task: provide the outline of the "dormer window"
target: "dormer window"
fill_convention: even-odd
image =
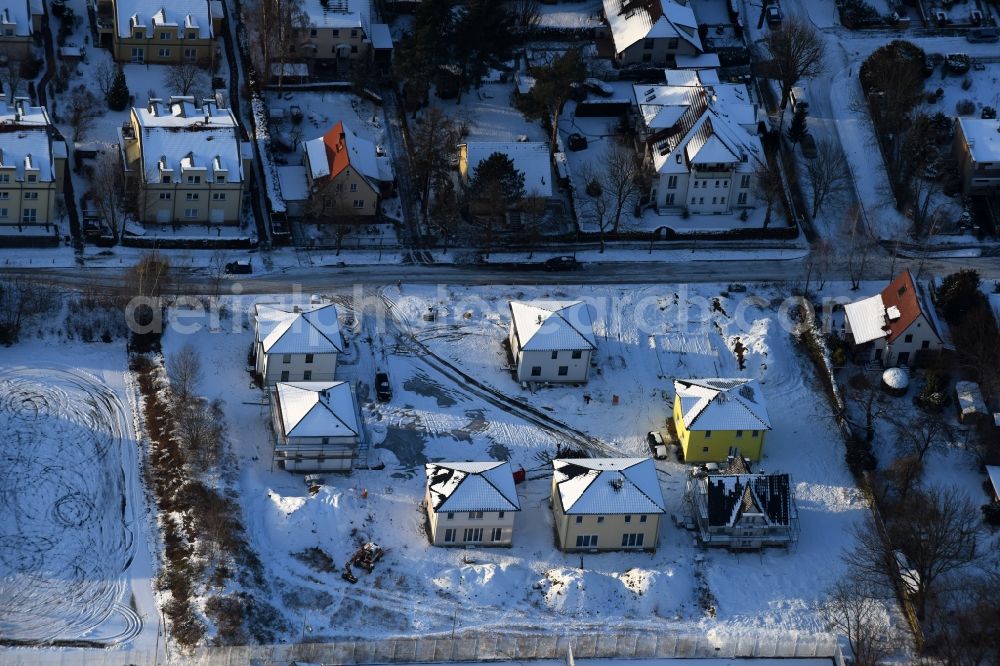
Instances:
[[[140,29],[137,29],[133,31],[133,38],[136,39],[142,39],[144,36],[144,31]]]
[[[172,182],[172,178],[171,175],[167,174],[162,174],[161,179],[162,183],[166,184],[170,184]]]
[[[195,31],[188,31],[187,34],[187,39],[196,39],[197,37],[197,32]]]
[[[224,184],[226,181],[226,176],[224,175],[217,175],[215,179],[217,183]]]
[[[33,174],[28,174],[27,177],[27,182],[32,183],[37,182],[37,175]]]
[[[201,177],[197,175],[189,175],[187,178],[187,183],[190,184],[197,184],[201,183]]]

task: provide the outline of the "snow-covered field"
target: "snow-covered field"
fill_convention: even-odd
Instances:
[[[777,292],[763,286],[747,299],[727,298],[711,287],[662,286],[620,290],[593,288],[527,288],[438,289],[405,285],[383,291],[401,321],[384,320],[383,301],[373,292],[355,300],[344,294],[330,294],[340,306],[349,346],[338,367],[338,377],[356,382],[374,449],[363,457],[387,465],[384,470],[357,470],[350,476],[331,476],[314,496],[297,476],[272,468],[266,409],[244,366],[251,335],[242,305],[219,332],[167,333],[163,343],[167,355],[189,341],[200,349],[207,368],[202,394],[225,399],[231,444],[239,460],[240,495],[250,540],[263,562],[293,641],[321,642],[335,638],[478,632],[534,632],[558,625],[572,632],[611,628],[652,629],[744,638],[766,633],[810,635],[825,631],[813,608],[823,591],[842,571],[839,554],[866,508],[842,461],[842,446],[827,417],[828,409],[807,362],[800,357],[781,321]],[[555,547],[548,501],[549,473],[544,460],[560,444],[589,447],[596,453],[646,454],[644,435],[667,418],[672,377],[744,375],[761,379],[774,423],[762,467],[793,474],[803,531],[797,548],[744,555],[696,550],[690,534],[665,521],[657,553],[562,554]],[[421,503],[424,487],[422,464],[431,459],[506,459],[529,470],[527,482],[519,487],[521,505],[512,548],[454,550],[429,547]],[[500,344],[506,333],[508,298],[583,298],[596,305],[599,368],[587,386],[523,391],[509,376]],[[355,586],[340,579],[340,568],[359,543],[370,538],[389,550],[385,560]],[[675,462],[657,462],[670,512],[681,513],[686,469]],[[392,403],[375,403],[369,387],[375,369],[388,370],[394,390]],[[732,350],[738,337],[747,348],[744,371],[740,371]],[[419,316],[429,307],[437,309],[437,321],[426,325]]]
[[[49,344],[31,342],[0,350],[0,432],[4,432],[0,471],[0,633],[11,642],[33,645],[87,643],[96,646],[120,646],[153,650],[158,630],[158,614],[152,602],[152,577],[143,497],[138,477],[135,440],[125,372],[125,353],[121,345],[69,345],[54,351]],[[0,661],[10,663],[14,653],[8,652]]]

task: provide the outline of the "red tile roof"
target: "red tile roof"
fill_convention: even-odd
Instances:
[[[887,323],[884,328],[887,332],[886,341],[891,344],[913,323],[922,312],[921,301],[913,278],[908,269],[904,270],[897,278],[890,283],[886,289],[881,292],[881,297],[887,312]],[[898,308],[900,316],[894,320],[889,317],[889,310],[893,307]]]
[[[350,165],[349,151],[347,149],[344,127],[342,122],[339,122],[323,136],[323,141],[326,149],[326,153],[330,168],[329,180],[333,180]]]

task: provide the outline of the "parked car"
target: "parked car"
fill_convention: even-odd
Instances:
[[[767,23],[770,27],[775,28],[780,26],[782,21],[782,14],[779,6],[775,4],[771,4],[765,9]]]
[[[551,258],[543,262],[543,268],[547,271],[566,271],[579,269],[582,265],[573,256],[560,256]]]
[[[803,156],[809,159],[813,159],[817,157],[817,148],[815,140],[810,134],[805,134],[800,140],[799,142]]]
[[[237,261],[228,262],[225,266],[225,270],[226,274],[252,274],[252,264],[250,260],[239,260]]]
[[[568,138],[568,148],[572,151],[579,151],[587,149],[588,143],[586,137],[579,133],[571,133]]]
[[[663,460],[667,458],[667,447],[663,441],[661,434],[657,431],[650,431],[647,435],[647,442],[654,457],[659,460]]]
[[[375,382],[376,396],[379,402],[389,402],[392,398],[392,390],[387,373],[383,372],[378,372],[375,376]]]
[[[981,28],[979,29],[970,31],[966,35],[967,41],[971,43],[995,43],[1000,41],[1000,30],[993,28]]]
[[[608,84],[596,78],[587,78],[582,82],[587,89],[602,97],[611,97],[614,93],[614,89]]]

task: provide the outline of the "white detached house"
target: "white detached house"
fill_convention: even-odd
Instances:
[[[436,546],[511,546],[515,514],[520,510],[512,472],[508,462],[438,462],[425,464],[427,483],[425,501],[432,544]]]
[[[277,382],[300,381],[329,381],[334,379],[338,354],[344,351],[336,310],[333,304],[303,306],[270,304],[257,304],[255,308],[256,320],[256,334],[254,346],[255,373],[265,387]]]
[[[347,471],[352,468],[352,462],[362,437],[356,400],[350,385],[345,381],[325,382],[278,382],[271,394],[272,424],[275,436],[274,456],[285,470],[300,472]]]
[[[508,339],[513,360],[516,365],[516,377],[518,382],[587,382],[591,357],[597,346],[590,309],[585,303],[578,301],[547,301],[521,302],[511,301],[509,305],[511,313],[511,324]]]

